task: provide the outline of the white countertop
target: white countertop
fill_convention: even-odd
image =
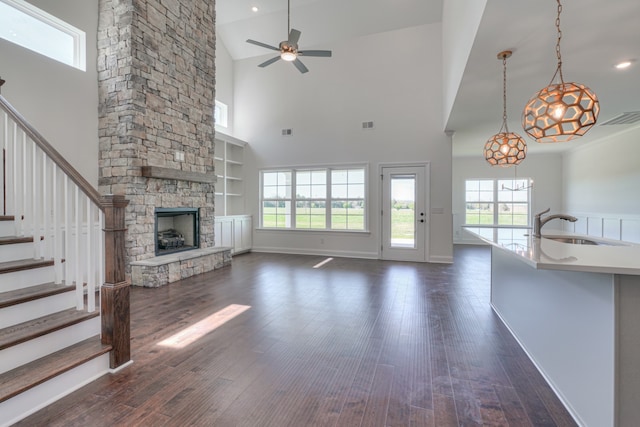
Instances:
[[[640,275],[640,245],[626,242],[573,234],[558,230],[546,229],[542,232],[543,238],[533,238],[531,228],[463,227],[471,234],[492,245],[515,255],[524,262],[537,269],[559,270],[634,275]],[[558,242],[544,237],[547,236],[574,236],[611,245],[584,245]]]

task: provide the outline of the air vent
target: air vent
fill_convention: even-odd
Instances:
[[[285,136],[291,136],[292,134],[292,129],[282,129],[282,135]]]
[[[365,129],[372,129],[374,127],[374,123],[371,121],[367,122],[362,122],[362,128]]]
[[[626,112],[605,122],[600,124],[601,126],[610,125],[623,125],[632,124],[640,121],[640,112]]]

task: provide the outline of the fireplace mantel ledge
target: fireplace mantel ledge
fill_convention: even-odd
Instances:
[[[141,166],[141,173],[142,177],[165,179],[188,181],[207,183],[215,183],[217,180],[215,174],[185,171],[176,169],[156,166]]]

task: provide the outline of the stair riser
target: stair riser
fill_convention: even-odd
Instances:
[[[54,266],[48,266],[32,269],[8,273],[0,275],[0,292],[5,292],[29,287],[45,283],[53,282],[55,277]]]
[[[16,305],[3,308],[0,313],[0,329],[38,318],[74,307],[76,306],[75,297],[75,292],[66,292],[59,294],[50,296],[46,298],[42,298]]]
[[[101,329],[100,317],[96,317],[85,321],[20,344],[5,349],[0,351],[0,373],[3,373],[22,365],[28,363],[86,339],[97,335]]]
[[[106,353],[52,379],[4,402],[0,403],[0,414],[2,414],[0,421],[0,427],[4,427],[9,426],[47,406],[56,401],[107,373],[109,368],[109,354]]]
[[[11,236],[16,234],[16,230],[13,221],[0,221],[0,236]]]
[[[35,251],[34,245],[31,241],[31,243],[21,243],[4,245],[0,245],[0,262],[15,261],[23,259],[29,259],[34,257]]]

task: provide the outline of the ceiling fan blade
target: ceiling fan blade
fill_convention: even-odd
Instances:
[[[282,58],[280,56],[276,56],[276,57],[270,59],[258,65],[259,67],[263,67],[263,68],[277,61]]]
[[[332,52],[328,50],[305,50],[303,51],[298,51],[298,54],[303,56],[316,57],[330,57],[332,56]]]
[[[300,38],[301,32],[297,30],[292,28],[290,31],[288,39],[288,41],[290,44],[297,45]]]
[[[301,73],[305,73],[309,71],[307,67],[298,59],[296,58],[293,62],[294,65]]]
[[[278,48],[264,43],[249,39],[247,39],[246,42],[252,44],[263,47],[269,49],[277,51],[281,50]]]

